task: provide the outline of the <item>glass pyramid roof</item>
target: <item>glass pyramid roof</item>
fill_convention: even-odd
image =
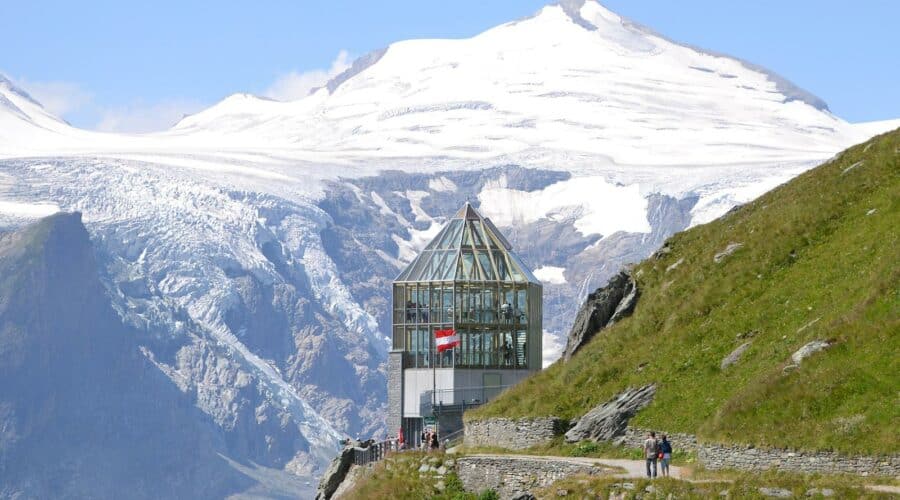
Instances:
[[[483,217],[467,202],[438,234],[394,281],[399,282],[448,281],[541,283],[512,251],[510,244],[490,220]]]

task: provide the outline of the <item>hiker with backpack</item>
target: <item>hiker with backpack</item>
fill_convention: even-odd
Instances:
[[[660,453],[660,448],[659,443],[654,432],[650,431],[647,438],[644,442],[643,447],[644,455],[646,459],[646,468],[647,478],[652,477],[653,478],[657,477],[657,460]],[[652,470],[652,476],[651,473],[651,468]]]
[[[665,477],[669,477],[669,465],[671,460],[672,448],[671,443],[668,441],[666,433],[661,436],[662,440],[659,444],[660,470],[661,474]]]

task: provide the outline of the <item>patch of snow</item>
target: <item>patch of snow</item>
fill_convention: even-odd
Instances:
[[[405,265],[412,261],[418,254],[440,231],[444,224],[434,221],[427,229],[420,231],[410,227],[409,231],[411,236],[409,240],[405,240],[395,234],[391,236],[393,240],[399,247],[398,256],[399,260]]]
[[[458,187],[453,181],[444,176],[439,177],[430,179],[428,185],[430,190],[437,192],[453,192],[457,191]]]
[[[59,212],[60,208],[57,204],[45,202],[29,203],[0,200],[0,214],[17,217],[30,218],[38,218],[47,216]]]
[[[408,190],[404,193],[399,193],[409,200],[411,208],[415,217],[415,222],[432,222],[433,218],[430,216],[422,209],[421,204],[423,198],[430,196],[430,193],[425,191],[418,191]]]
[[[618,231],[647,233],[651,230],[646,216],[647,200],[641,193],[639,184],[624,186],[610,183],[602,176],[577,177],[555,183],[541,190],[529,192],[501,187],[485,187],[478,195],[481,212],[498,226],[511,227],[544,219],[559,221],[573,218],[575,228],[584,235],[609,235]]]

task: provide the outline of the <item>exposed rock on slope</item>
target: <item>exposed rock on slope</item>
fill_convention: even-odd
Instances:
[[[639,411],[651,403],[656,391],[656,384],[651,384],[636,389],[631,388],[623,392],[611,400],[596,407],[580,418],[575,426],[564,435],[567,442],[574,442],[589,439],[600,441],[610,440],[624,434],[629,420]]]
[[[819,351],[823,350],[831,346],[831,342],[820,340],[813,340],[802,347],[794,353],[792,354],[791,358],[794,363],[798,365],[805,359]]]
[[[720,365],[720,369],[724,370],[738,361],[751,344],[750,341],[742,344],[733,351],[727,356],[723,359]]]
[[[602,329],[610,326],[621,319],[631,314],[637,302],[639,293],[636,283],[629,272],[623,271],[611,278],[607,285],[590,294],[576,316],[574,324],[568,336],[566,347],[564,353],[564,358],[567,362],[578,350]]]
[[[354,451],[355,447],[359,443],[351,443],[344,447],[342,451],[336,456],[320,479],[319,485],[317,491],[316,500],[327,500],[332,497],[345,478],[353,463]]]

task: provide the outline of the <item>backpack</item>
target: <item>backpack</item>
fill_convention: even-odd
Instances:
[[[661,453],[672,453],[672,450],[671,443],[667,441],[665,442],[660,442],[659,445],[659,449]]]

